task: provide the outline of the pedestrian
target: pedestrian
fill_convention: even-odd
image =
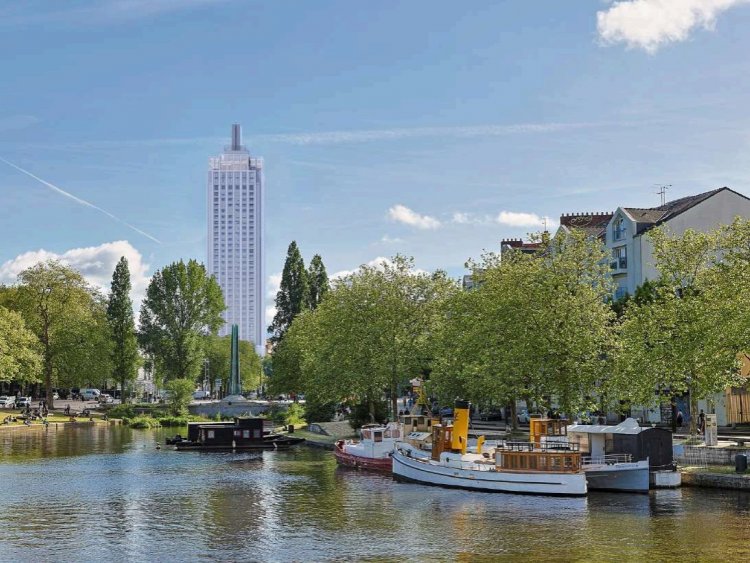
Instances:
[[[700,433],[704,433],[705,431],[705,414],[703,409],[701,409],[699,415],[699,425],[698,423]]]
[[[683,414],[681,410],[678,410],[676,418],[676,422],[678,427],[682,427],[683,423]]]

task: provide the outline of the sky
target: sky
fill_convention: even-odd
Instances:
[[[296,239],[307,263],[318,252],[331,273],[351,271],[359,265],[400,253],[414,257],[418,268],[463,275],[466,260],[499,248],[499,241],[554,227],[561,213],[614,210],[619,206],[658,206],[657,185],[670,185],[668,200],[725,186],[750,196],[750,122],[747,93],[750,89],[750,0],[561,0],[382,1],[320,0],[31,0],[0,4],[0,202],[0,282],[12,283],[20,271],[41,259],[58,258],[81,270],[91,282],[106,288],[117,260],[123,255],[130,261],[137,303],[154,271],[178,259],[206,259],[205,182],[208,158],[221,153],[234,122],[242,123],[245,145],[264,160],[266,188],[266,262],[269,316],[288,244]]]

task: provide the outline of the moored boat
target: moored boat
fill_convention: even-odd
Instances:
[[[392,422],[384,426],[378,425],[364,425],[360,431],[360,440],[340,440],[336,442],[334,452],[337,462],[341,465],[357,468],[388,472],[392,471],[391,454],[394,448],[396,441],[402,439],[402,430],[400,424]]]
[[[467,445],[470,402],[456,401],[454,409],[454,424],[433,424],[432,452],[429,457],[415,457],[413,447],[403,443],[397,443],[393,456],[393,475],[398,479],[433,485],[491,492],[554,495],[581,496],[587,493],[586,478],[581,468],[580,454],[575,447],[565,443],[564,449],[555,443],[544,443],[504,441],[498,443],[496,447],[483,452],[484,438],[480,437],[477,443],[476,452],[467,453]]]
[[[233,421],[221,422],[193,422],[188,424],[188,438],[174,442],[175,448],[179,450],[202,450],[206,451],[221,450],[283,449],[301,443],[305,439],[290,436],[285,434],[276,434],[264,429],[264,419],[237,417]]]
[[[636,420],[629,418],[616,425],[595,425],[579,424],[567,426],[567,432],[570,442],[578,445],[582,455],[583,468],[586,474],[590,489],[648,493],[650,486],[650,472],[669,473],[673,468],[671,433],[666,429],[641,427]]]

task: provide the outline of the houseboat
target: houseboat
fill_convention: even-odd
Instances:
[[[629,418],[616,425],[598,425],[576,424],[567,427],[568,440],[577,445],[583,456],[582,461],[590,489],[599,489],[647,493],[651,485],[679,486],[679,474],[675,470],[673,459],[672,436],[668,429],[652,427],[641,427],[635,419]]]
[[[179,440],[174,443],[176,450],[232,450],[265,449],[283,449],[301,443],[304,439],[281,434],[275,434],[269,429],[264,428],[265,419],[238,417],[232,421],[222,422],[192,422],[188,424],[188,434],[186,439]]]
[[[415,447],[399,441],[393,454],[393,475],[398,479],[433,485],[491,492],[554,495],[581,496],[587,493],[586,475],[582,472],[580,454],[573,445],[552,442],[525,442],[501,441],[493,448],[483,451],[484,438],[480,435],[474,452],[468,453],[468,434],[470,403],[466,401],[456,401],[454,409],[454,420],[452,424],[432,424],[432,450],[429,456],[415,455]]]
[[[397,442],[404,441],[414,446],[416,451],[426,452],[421,455],[429,455],[425,450],[429,448],[429,438],[431,434],[427,431],[431,424],[431,419],[425,415],[400,415],[398,422],[391,422],[384,426],[380,425],[365,425],[360,429],[360,440],[340,440],[335,443],[334,454],[339,464],[360,469],[366,469],[390,473],[392,469],[392,462],[391,455]]]

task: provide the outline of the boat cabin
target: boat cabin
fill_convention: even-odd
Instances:
[[[617,425],[594,425],[576,424],[568,426],[567,430],[570,442],[578,445],[581,451],[592,458],[601,460],[614,459],[618,456],[628,456],[629,460],[634,461],[649,460],[649,469],[653,471],[673,468],[672,434],[668,429],[652,427],[640,427],[639,423],[633,418],[629,418]]]
[[[221,422],[194,422],[188,423],[188,440],[197,444],[232,447],[234,445],[239,446],[263,441],[263,436],[268,433],[264,427],[265,419],[244,417],[237,417],[233,421]]]
[[[530,428],[530,439],[536,446],[540,446],[542,442],[557,441],[567,441],[567,433],[568,421],[565,419],[531,418],[529,422]]]
[[[405,435],[411,432],[431,432],[432,420],[430,416],[424,415],[405,414],[399,416],[399,423],[402,424]]]

